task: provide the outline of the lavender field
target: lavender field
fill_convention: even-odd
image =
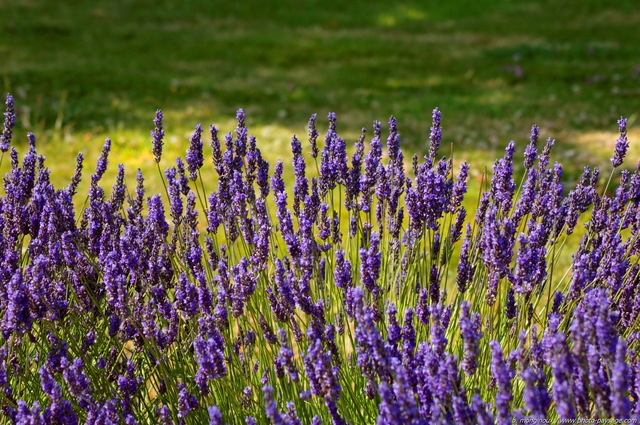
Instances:
[[[0,197],[0,402],[3,423],[27,425],[52,424],[507,424],[546,419],[640,419],[640,169],[624,163],[629,144],[625,117],[617,122],[619,135],[607,169],[586,166],[577,184],[567,184],[562,165],[552,160],[554,140],[533,125],[527,146],[510,143],[483,178],[472,210],[465,201],[472,164],[455,163],[442,152],[443,128],[439,109],[433,111],[428,150],[406,159],[400,145],[401,122],[375,123],[355,141],[341,138],[338,117],[331,112],[326,119],[311,115],[307,135],[291,137],[291,162],[268,163],[239,109],[234,131],[196,125],[183,158],[163,158],[165,131],[161,110],[150,124],[149,146],[159,173],[126,183],[124,165],[109,164],[111,141],[107,139],[96,164],[86,165],[79,153],[75,173],[66,187],[54,187],[45,158],[38,153],[36,135],[29,133],[27,150],[17,151],[13,133],[17,108],[10,94],[6,99],[0,161],[11,162]],[[165,193],[145,192],[145,178],[163,181]],[[524,174],[515,178],[515,151],[524,152]],[[107,167],[118,170],[115,183],[103,179]],[[202,168],[215,169],[215,179],[202,179]],[[81,178],[90,181],[88,193],[78,190]]]

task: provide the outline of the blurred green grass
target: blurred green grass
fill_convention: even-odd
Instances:
[[[621,115],[630,116],[631,142],[640,134],[633,128],[640,106],[640,11],[631,0],[612,3],[600,0],[537,1],[485,0],[445,2],[404,1],[388,2],[281,1],[276,4],[266,2],[176,1],[172,0],[74,1],[0,0],[0,88],[14,94],[20,115],[15,144],[23,152],[28,130],[36,133],[57,185],[63,185],[73,172],[75,153],[84,151],[89,173],[105,137],[114,139],[112,162],[125,162],[130,180],[141,166],[154,192],[161,189],[152,159],[148,135],[156,108],[164,109],[168,143],[163,168],[187,149],[189,131],[197,123],[218,125],[222,133],[233,130],[235,111],[242,106],[248,114],[248,123],[267,159],[288,158],[288,138],[294,133],[304,136],[306,120],[313,113],[337,112],[340,132],[354,141],[362,126],[371,127],[372,120],[386,121],[391,114],[398,118],[404,147],[410,152],[425,152],[432,109],[437,106],[443,111],[444,136],[443,153],[470,160],[477,178],[485,165],[490,165],[510,139],[516,139],[522,152],[533,122],[541,126],[541,136],[559,139],[553,159],[564,162],[570,179],[575,178],[584,164],[605,165],[615,140],[616,121]],[[637,160],[640,149],[631,150]]]

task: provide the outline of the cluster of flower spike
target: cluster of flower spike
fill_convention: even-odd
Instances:
[[[599,170],[586,169],[573,189],[564,187],[560,164],[550,165],[551,139],[538,151],[539,128],[533,127],[525,155],[522,184],[514,183],[514,142],[498,162],[472,216],[463,207],[470,165],[464,163],[456,174],[451,160],[437,156],[442,137],[441,113],[434,109],[428,154],[405,164],[396,119],[390,118],[385,149],[381,123],[375,122],[369,143],[363,130],[352,151],[338,134],[336,116],[330,113],[324,144],[319,146],[315,114],[309,121],[308,149],[294,135],[292,142],[293,191],[288,191],[282,161],[270,168],[247,129],[243,110],[238,111],[236,130],[221,137],[215,127],[210,127],[210,152],[204,153],[203,128],[197,125],[185,156],[160,174],[167,193],[147,196],[140,171],[135,188],[128,190],[122,164],[109,194],[101,187],[112,143],[108,139],[98,160],[82,212],[73,208],[84,159],[80,153],[73,178],[66,188],[55,188],[31,133],[22,159],[11,145],[15,116],[12,97],[8,97],[0,148],[12,161],[0,200],[0,404],[2,415],[14,424],[355,424],[507,424],[520,419],[592,418],[640,418],[640,265],[640,172],[618,171],[627,150],[626,119],[619,120],[620,134],[612,161],[617,188],[598,192]],[[152,153],[160,171],[164,133],[162,112],[156,112]],[[209,161],[217,177],[204,182],[199,171]],[[570,258],[570,268],[558,271],[560,260]],[[571,257],[562,248],[575,246]]]

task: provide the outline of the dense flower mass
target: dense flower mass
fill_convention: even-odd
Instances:
[[[126,188],[124,167],[119,164],[113,189],[103,189],[112,144],[108,138],[97,162],[83,211],[73,209],[84,158],[79,154],[73,180],[64,188],[55,188],[32,133],[22,158],[11,144],[16,116],[12,97],[8,95],[0,149],[11,160],[0,202],[0,407],[4,422],[18,424],[454,424],[506,424],[525,419],[640,419],[640,240],[640,170],[619,169],[628,150],[626,119],[620,119],[610,181],[618,186],[599,187],[599,170],[587,167],[574,188],[565,187],[561,164],[550,165],[552,139],[538,152],[539,127],[534,126],[519,169],[515,143],[509,143],[473,213],[464,199],[472,169],[438,156],[444,126],[439,109],[433,111],[429,151],[405,165],[398,123],[391,117],[385,144],[383,124],[375,121],[369,143],[364,130],[352,150],[339,134],[336,114],[329,114],[324,145],[319,146],[316,114],[309,121],[308,142],[292,137],[292,185],[286,184],[286,162],[268,164],[248,128],[243,110],[237,111],[237,128],[219,139],[217,128],[210,126],[210,153],[204,149],[202,125],[196,126],[184,158],[169,162],[162,155],[164,131],[161,110],[154,115],[151,150],[167,193],[146,194],[143,175],[138,172],[135,188]],[[217,172],[214,180],[202,181],[201,168],[209,166]],[[561,252],[576,247],[571,257]],[[308,155],[318,166],[308,167]]]

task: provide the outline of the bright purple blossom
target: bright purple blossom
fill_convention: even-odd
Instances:
[[[11,142],[12,136],[12,132],[15,124],[16,116],[14,108],[14,100],[11,94],[7,94],[5,103],[6,107],[6,111],[4,114],[4,124],[2,134],[0,137],[0,151],[4,153],[8,150]]]
[[[163,129],[163,117],[162,110],[158,109],[155,116],[154,120],[155,130],[151,131],[151,135],[153,138],[153,145],[152,152],[154,155],[154,159],[156,163],[159,163],[161,158],[163,145],[163,140],[165,133]]]
[[[194,132],[190,139],[190,146],[187,150],[185,161],[190,175],[190,179],[194,181],[197,179],[198,171],[204,164],[203,147],[203,143],[201,138],[202,128],[199,123],[196,127]]]
[[[627,137],[627,119],[622,117],[618,121],[620,137],[617,139],[616,144],[614,150],[614,154],[611,158],[611,161],[614,167],[617,167],[621,165],[629,147],[629,143]]]

